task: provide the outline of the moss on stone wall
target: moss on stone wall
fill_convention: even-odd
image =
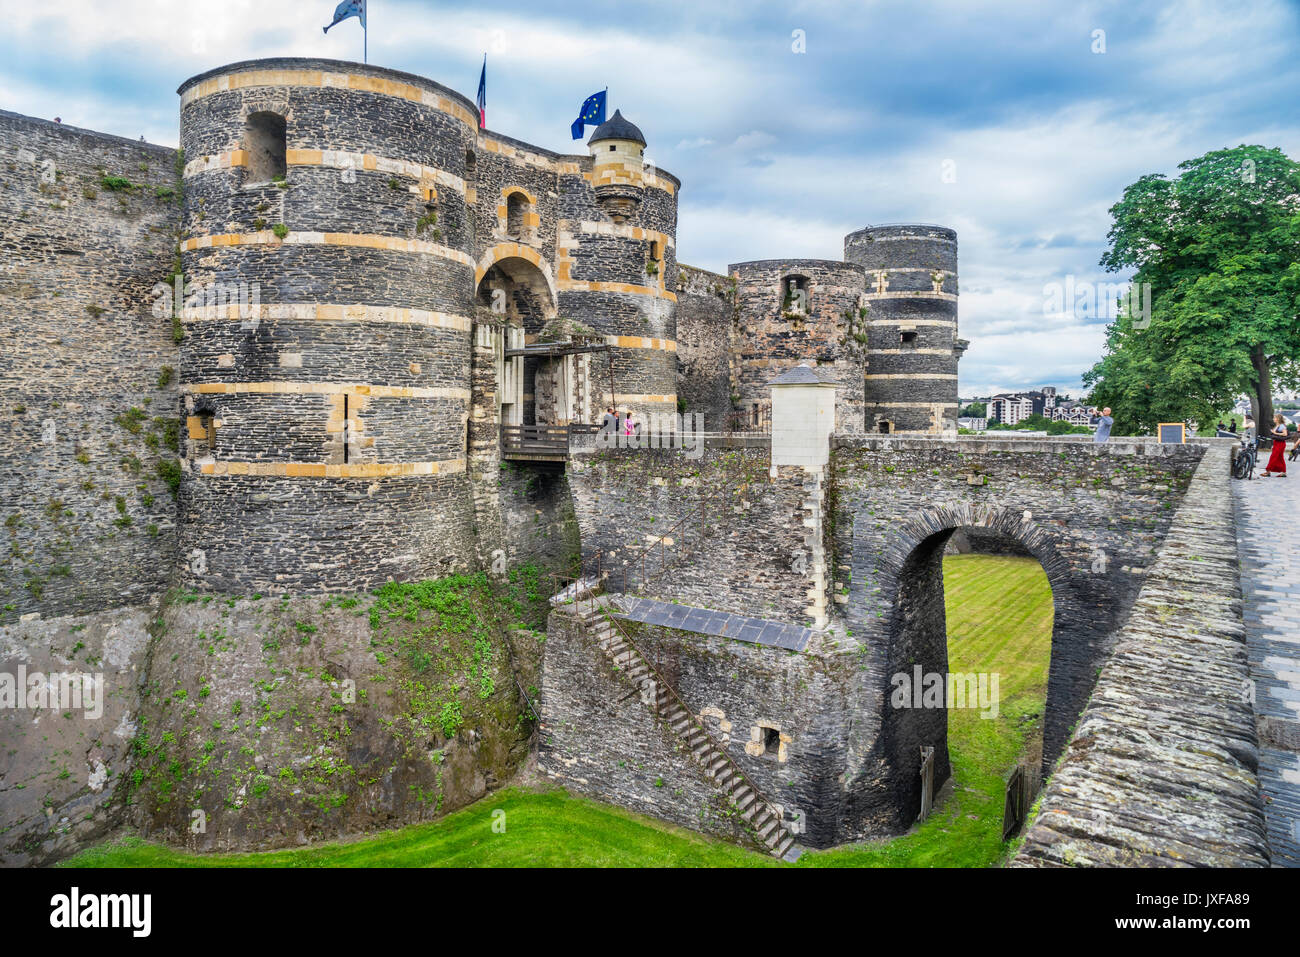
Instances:
[[[507,780],[528,754],[532,725],[511,662],[519,657],[534,674],[541,644],[518,623],[524,604],[502,595],[480,573],[407,584],[389,583],[370,595],[326,598],[258,595],[241,598],[182,592],[171,595],[156,625],[129,783],[120,798],[134,806],[141,829],[198,849],[282,846],[315,838],[429,819],[471,802]]]

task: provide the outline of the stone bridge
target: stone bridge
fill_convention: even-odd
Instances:
[[[834,436],[820,461],[782,466],[766,441],[714,442],[696,459],[668,450],[578,450],[569,476],[588,575],[600,571],[608,589],[657,599],[624,607],[624,622],[639,648],[809,847],[820,847],[907,830],[921,808],[920,749],[935,747],[935,790],[949,775],[946,709],[890,708],[891,675],[948,672],[941,560],[951,535],[967,529],[1030,553],[1041,563],[1052,589],[1055,611],[1044,732],[1043,771],[1050,781],[1017,863],[1153,861],[1165,846],[1178,848],[1170,862],[1188,862],[1185,833],[1222,837],[1203,841],[1202,863],[1263,863],[1267,857],[1255,771],[1253,715],[1239,695],[1246,673],[1235,557],[1222,549],[1232,535],[1226,444],[1214,442],[1174,446],[1143,440],[957,438],[953,440]],[[634,696],[615,694],[618,675],[599,666],[576,625],[559,610],[553,618],[543,689],[542,771],[573,788],[701,830],[734,837],[734,826],[666,728],[655,732]],[[1101,729],[1131,738],[1131,755],[1153,774],[1133,793],[1109,752],[1089,746]],[[1167,770],[1196,763],[1195,789],[1170,817]],[[1127,828],[1088,827],[1089,814],[1136,814]],[[1168,590],[1189,565],[1207,581]],[[1099,711],[1101,693],[1122,697],[1127,711]],[[1197,667],[1208,677],[1204,688],[1186,689]],[[1209,521],[1205,509],[1228,510]]]

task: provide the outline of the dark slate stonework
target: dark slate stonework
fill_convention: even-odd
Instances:
[[[1201,462],[1124,627],[1118,632],[1087,706],[1051,780],[1012,866],[1230,867],[1268,866],[1269,850],[1258,778],[1259,752],[1254,711],[1245,692],[1250,674],[1240,589],[1226,449],[1212,448]]]
[[[864,396],[865,347],[857,339],[864,286],[864,273],[856,264],[831,261],[794,259],[750,262],[730,265],[728,271],[737,277],[736,297],[737,335],[736,391],[741,411],[770,408],[770,381],[806,361],[815,364],[823,381],[836,383],[836,424],[838,431],[861,432]],[[796,276],[808,283],[806,315],[793,312],[786,301],[788,280]]]
[[[957,338],[957,238],[954,230],[939,226],[895,225],[865,228],[845,237],[845,258],[865,270],[868,333],[865,426],[866,432],[955,433],[957,413],[957,365],[966,344]]]
[[[152,315],[153,286],[168,279],[179,218],[174,150],[0,112],[0,228],[5,261],[0,276],[5,326],[0,376],[6,398],[0,410],[0,513],[4,545],[0,567],[0,623],[14,624],[24,614],[63,615],[140,602],[165,588],[174,562],[176,542],[175,501],[158,471],[160,463],[175,463],[179,408],[176,371],[180,365],[170,320]]]
[[[835,691],[792,698],[750,688],[753,698],[783,701],[790,726],[824,729],[816,740],[817,769],[797,791],[808,810],[809,845],[818,846],[901,832],[915,819],[919,805],[919,748],[936,747],[936,784],[949,777],[943,709],[892,709],[888,703],[894,673],[948,671],[941,563],[946,544],[957,529],[1014,542],[1042,563],[1053,591],[1056,612],[1045,727],[1045,767],[1055,762],[1156,556],[1207,445],[1164,446],[1136,439],[1104,445],[1066,441],[877,439],[841,436],[836,443],[826,481],[824,526],[837,610],[830,631],[815,634],[799,657],[843,676]],[[696,607],[745,615],[770,606],[766,617],[799,623],[811,584],[783,559],[805,541],[809,489],[791,472],[771,480],[763,470],[763,449],[714,450],[698,463],[669,453],[627,450],[586,456],[571,477],[588,575],[595,573],[597,550],[609,589],[623,590],[623,568],[638,593]],[[675,629],[670,653],[650,655],[695,710],[713,707],[745,715],[745,703],[727,698],[737,683],[756,680],[763,670],[681,664],[702,646],[734,650],[744,644],[691,627],[692,608],[661,605]],[[697,516],[699,500],[724,503],[725,521],[702,535]],[[644,807],[633,793],[588,779],[589,792]],[[552,697],[545,717],[555,728],[573,717]],[[651,648],[664,626],[641,623],[637,632]]]
[[[645,594],[737,614],[807,624],[809,573],[806,569],[809,552],[805,503],[811,487],[800,469],[783,468],[775,481],[767,474],[768,449],[709,449],[696,461],[678,451],[614,450],[574,455],[569,479],[582,538],[584,571],[593,573],[598,555],[612,591],[643,589]],[[704,522],[699,521],[701,501],[705,504]]]
[[[404,388],[457,387],[469,390],[469,332],[392,322],[346,322],[263,320],[254,325],[238,322],[193,322],[187,328],[186,354],[189,364],[186,375],[196,381],[215,383],[266,381],[363,383]],[[234,359],[222,364],[225,355]],[[298,357],[289,363],[285,357]]]
[[[507,461],[499,470],[499,505],[509,565],[535,562],[545,574],[573,574],[580,552],[579,533],[566,473],[562,467],[547,465],[524,465]]]
[[[202,287],[217,283],[257,285],[262,305],[302,303],[351,304],[419,309],[467,316],[473,288],[473,273],[468,266],[432,254],[340,246],[283,244],[193,250],[183,255],[187,280]],[[360,222],[354,232],[365,233],[366,225]]]
[[[729,277],[681,265],[678,274],[677,339],[678,347],[677,393],[688,411],[703,413],[708,431],[723,431],[733,412],[732,355],[736,345],[736,323],[734,285]]]
[[[947,672],[946,627],[942,596],[942,556],[952,531],[968,527],[991,530],[1022,545],[1042,564],[1053,591],[1055,619],[1044,734],[1044,765],[1047,770],[1064,745],[1068,731],[1085,702],[1112,635],[1125,620],[1205,448],[1137,442],[1105,445],[1042,441],[1028,447],[983,440],[840,439],[832,464],[831,485],[836,507],[831,526],[836,600],[855,636],[870,649],[859,689],[865,703],[879,701],[888,694],[890,676],[919,663],[925,672]],[[919,809],[918,748],[936,746],[936,781],[946,763],[946,723],[942,712],[902,709],[897,712],[863,707],[883,722],[863,738],[884,756],[895,828],[907,825]],[[852,789],[874,794],[882,784],[874,758],[865,755],[861,769],[851,767]]]
[[[245,476],[211,476],[184,485],[180,510],[182,577],[196,588],[233,594],[293,592],[353,592],[377,587],[390,579],[405,581],[436,578],[473,568],[476,563],[469,481],[463,474],[434,477],[315,481]]]
[[[589,637],[576,615],[562,607],[552,612],[543,667],[541,731],[538,772],[572,790],[742,844],[756,846],[721,794],[693,763],[685,746],[665,727]],[[636,629],[638,644],[688,705],[702,716],[714,740],[723,743],[770,803],[780,807],[786,820],[801,812],[809,830],[800,839],[822,847],[828,834],[819,800],[828,769],[827,750],[833,756],[837,729],[826,725],[819,709],[807,709],[808,700],[843,699],[847,666],[836,669],[819,660],[779,650],[659,629]],[[791,739],[783,762],[774,755],[747,756],[745,746],[755,721],[766,721]],[[825,714],[842,713],[842,708],[830,704]]]

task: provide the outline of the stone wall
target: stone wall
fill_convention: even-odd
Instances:
[[[238,288],[242,307],[187,302],[181,373],[187,418],[182,545],[187,583],[237,593],[263,589],[349,591],[396,579],[432,578],[477,564],[467,460],[475,229],[466,221],[466,174],[478,130],[469,102],[430,81],[381,69],[329,61],[271,60],[235,64],[191,79],[181,86],[181,138],[187,161],[183,263],[187,279],[199,289]],[[258,117],[276,116],[283,125],[284,174],[269,176],[254,163]]]
[[[575,573],[579,557],[579,532],[566,470],[558,465],[505,462],[499,470],[499,492],[506,558],[509,568],[524,563],[534,563],[544,575]]]
[[[704,413],[706,430],[718,432],[725,431],[734,410],[732,372],[735,344],[735,307],[734,286],[728,277],[687,266],[679,266],[677,291],[678,395],[688,412]]]
[[[779,375],[803,363],[815,366],[823,381],[836,383],[836,421],[839,432],[861,432],[863,417],[865,354],[860,312],[864,288],[864,273],[859,265],[844,262],[794,259],[750,262],[731,265],[729,271],[737,276],[736,390],[741,411],[753,413],[756,408],[763,414],[770,408],[769,383]],[[801,285],[793,296],[788,287],[792,280]]]
[[[957,364],[966,343],[957,338],[958,286],[957,239],[955,231],[944,227],[920,225],[870,226],[845,237],[845,259],[865,269],[868,343],[867,354],[865,432],[957,433]]]
[[[835,745],[838,764],[808,820],[828,844],[906,830],[919,807],[919,748],[936,747],[936,784],[947,778],[946,715],[942,709],[889,709],[890,676],[920,665],[925,672],[947,673],[947,642],[941,560],[951,535],[964,528],[1013,543],[1041,561],[1053,590],[1055,617],[1044,741],[1046,767],[1059,755],[1116,633],[1127,617],[1206,446],[1164,446],[1139,440],[1096,443],[964,439],[954,442],[839,436],[824,483],[800,469],[780,469],[774,479],[763,470],[766,449],[711,450],[696,464],[677,453],[629,450],[579,456],[571,478],[588,575],[594,571],[597,550],[611,590],[620,591],[626,566],[631,590],[682,604],[807,623],[819,562],[810,550],[807,565],[791,560],[814,533],[824,536],[824,559],[833,579],[834,609],[821,657],[852,650],[855,666],[844,702],[790,701],[806,722],[816,712],[848,729]],[[698,521],[700,499],[724,504],[725,519],[702,534]],[[725,693],[720,672],[700,686],[699,709]],[[684,685],[707,671],[682,666]],[[743,680],[744,669],[731,668],[729,681]],[[807,507],[821,499],[825,503],[815,515]]]
[[[32,620],[0,627],[0,674],[15,679],[43,676],[36,684],[45,688],[57,685],[55,676],[85,675],[98,682],[99,692],[78,702],[69,700],[23,701],[0,708],[0,866],[44,866],[102,838],[132,819],[124,802],[113,798],[131,779],[131,746],[138,728],[141,686],[145,680],[150,627],[157,613],[156,604],[105,610],[88,615]],[[26,681],[17,684],[19,694],[26,697]]]
[[[1259,747],[1249,694],[1249,671],[1226,450],[1212,447],[1200,464],[1123,628],[1119,631],[1063,757],[1047,785],[1012,866],[1233,867],[1269,865],[1268,844],[1257,775]]]
[[[609,662],[572,610],[561,607],[550,614],[544,658],[538,772],[570,790],[757,849],[725,797],[692,760],[690,752],[641,699],[635,688]],[[717,697],[723,672],[745,677],[733,687],[745,707],[716,715],[710,709],[706,718],[716,741],[726,741],[732,758],[744,758],[743,748],[749,728],[738,725],[756,713],[758,695],[785,690],[788,701],[768,700],[771,720],[802,728],[807,712],[794,703],[807,699],[802,685],[812,674],[805,662],[788,659],[774,649],[744,649],[724,640],[714,649],[701,637],[667,633],[646,641],[656,658],[683,680],[688,671],[697,675],[690,692],[681,692],[689,707],[702,709],[734,704]],[[790,772],[791,764],[775,765],[763,767],[770,800],[793,810],[797,801],[813,801],[806,776]],[[791,794],[774,790],[784,784],[802,785],[787,789]],[[816,747],[801,736],[802,747]]]
[[[887,793],[889,807],[905,809],[894,823],[901,828],[913,819],[920,800],[916,757],[921,746],[936,746],[937,770],[944,761],[946,726],[942,713],[881,709],[892,675],[920,664],[926,672],[947,672],[946,626],[942,596],[942,555],[953,531],[971,526],[1017,541],[1042,564],[1053,591],[1055,618],[1044,734],[1045,769],[1056,759],[1089,693],[1112,636],[1124,622],[1205,449],[1198,446],[1166,446],[1138,441],[1105,445],[1042,441],[1031,446],[964,438],[955,442],[840,438],[831,463],[829,496],[834,504],[828,523],[836,602],[854,637],[868,648],[859,686],[863,716],[860,763],[849,768],[854,788],[866,796]]]
[[[754,449],[709,448],[698,461],[678,451],[623,450],[583,453],[573,456],[569,480],[580,530],[585,573],[594,574],[598,554],[612,590],[643,589],[644,593],[701,607],[807,624],[814,571],[806,522],[812,520],[807,503],[818,482],[799,468],[784,467],[774,479],[768,475],[767,447]]]
[[[0,412],[0,520],[4,525],[4,553],[0,560],[0,622],[14,623],[23,614],[75,614],[141,601],[163,588],[171,572],[177,536],[173,490],[179,415],[176,372],[180,364],[169,315],[154,316],[155,284],[165,283],[172,271],[179,212],[174,150],[0,112],[0,226],[6,254],[0,265],[0,297],[6,321],[0,377],[5,396]]]
[[[144,835],[201,851],[283,847],[433,819],[474,801],[507,781],[529,755],[531,731],[515,673],[534,673],[541,646],[530,632],[516,631],[512,605],[481,576],[338,599],[272,594],[229,599],[182,590],[166,604],[151,645],[130,779],[117,794]],[[202,829],[193,828],[196,812],[201,812]]]

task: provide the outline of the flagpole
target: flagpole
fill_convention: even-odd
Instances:
[[[363,63],[368,64],[368,0],[363,0],[363,8],[366,18],[363,24]]]

